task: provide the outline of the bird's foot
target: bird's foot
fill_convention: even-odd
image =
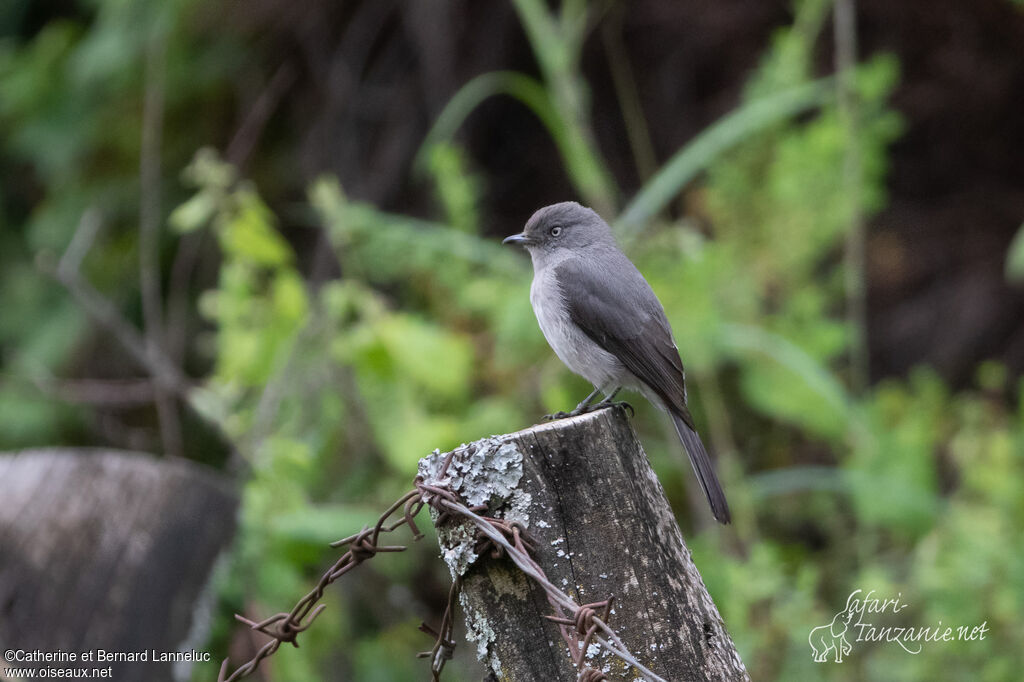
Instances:
[[[573,410],[568,412],[560,411],[543,416],[545,421],[552,421],[577,416],[591,412],[602,406],[599,404],[591,404],[588,399],[578,404]]]
[[[628,411],[631,418],[636,414],[631,404],[625,401],[614,401],[607,399],[597,403],[582,403],[576,406],[573,410],[568,412],[562,411],[544,415],[543,421],[553,421],[577,416],[610,407],[620,407]]]
[[[561,411],[545,415],[544,414],[543,421],[553,421],[581,415],[598,409],[598,405],[581,404],[569,412]]]
[[[614,408],[621,408],[628,412],[631,419],[635,416],[635,411],[633,407],[629,402],[623,401],[602,401],[601,403],[594,405],[591,409],[595,410],[609,407]]]

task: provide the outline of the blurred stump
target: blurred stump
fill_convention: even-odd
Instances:
[[[175,679],[170,662],[153,662],[154,653],[188,651],[205,640],[204,594],[214,563],[234,535],[237,495],[228,481],[203,467],[178,460],[161,460],[142,454],[102,450],[48,449],[0,455],[0,639],[4,649],[50,652],[76,652],[79,662],[13,663],[13,667],[113,668],[112,678],[121,682]],[[100,650],[119,653],[147,652],[148,662],[80,662],[81,653]]]
[[[749,680],[745,668],[690,555],[663,490],[621,408],[615,408],[539,425],[514,434],[483,439],[455,450],[445,476],[440,477],[447,453],[436,453],[420,461],[420,472],[427,481],[446,485],[469,505],[488,504],[487,514],[523,524],[534,547],[533,557],[553,584],[582,605],[616,597],[608,622],[639,662],[666,680]],[[442,554],[453,574],[463,576],[462,603],[469,636],[494,679],[513,682],[574,682],[578,676],[557,626],[542,617],[553,612],[542,589],[519,570],[507,556],[477,555],[473,529],[464,522],[445,522],[438,526]],[[588,648],[587,665],[607,673],[609,680],[640,679],[639,674],[594,645]]]

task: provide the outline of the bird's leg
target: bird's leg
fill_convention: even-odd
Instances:
[[[635,413],[631,404],[625,401],[615,402],[615,398],[622,389],[620,385],[609,395],[591,409],[595,410],[607,407],[621,407],[629,411],[631,418]]]
[[[544,420],[551,421],[579,415],[591,411],[597,407],[591,407],[591,401],[602,391],[601,387],[595,387],[594,391],[591,393],[570,412],[561,411],[550,414],[544,416]]]
[[[576,416],[588,412],[592,410],[591,403],[598,394],[602,391],[602,387],[595,387],[594,391],[592,392],[570,412],[570,416]]]

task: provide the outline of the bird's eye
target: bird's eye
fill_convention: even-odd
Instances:
[[[559,226],[555,226],[550,229],[550,235],[553,237],[558,237],[561,233],[563,228]]]

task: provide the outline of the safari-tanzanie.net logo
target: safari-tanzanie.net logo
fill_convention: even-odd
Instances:
[[[844,609],[835,614],[831,622],[814,628],[808,638],[814,661],[821,663],[832,661],[839,663],[852,652],[854,644],[859,642],[892,643],[902,647],[908,654],[920,654],[926,645],[939,644],[946,642],[983,640],[989,630],[985,621],[979,625],[944,625],[940,619],[936,625],[920,626],[903,626],[885,623],[887,614],[897,615],[909,605],[902,601],[902,592],[894,598],[876,598],[874,589],[862,595],[863,590],[857,589],[849,595]]]

